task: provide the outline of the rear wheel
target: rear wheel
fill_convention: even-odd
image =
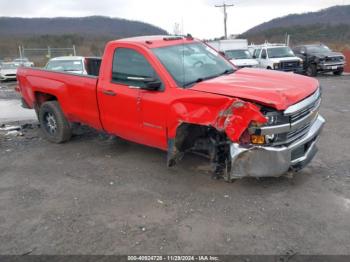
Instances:
[[[344,70],[342,69],[340,70],[334,71],[333,73],[334,75],[338,75],[338,76],[342,75]]]
[[[42,104],[39,110],[39,120],[41,127],[42,132],[46,139],[54,143],[62,143],[68,141],[71,137],[72,133],[70,124],[65,117],[57,101],[49,101]]]
[[[308,66],[306,72],[307,76],[317,76],[317,68],[315,64],[311,64],[309,65]]]

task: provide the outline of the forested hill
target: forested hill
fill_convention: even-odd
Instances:
[[[143,35],[166,34],[168,33],[166,31],[156,26],[141,22],[122,19],[97,16],[90,16],[92,17],[70,18],[22,18],[0,17],[0,36],[22,36],[45,35],[53,35],[74,34],[94,36],[104,35],[105,36],[112,36],[116,38]]]
[[[168,34],[166,31],[156,26],[142,22],[123,19],[98,16],[90,16],[92,17],[70,18],[22,18],[0,17],[0,59],[8,58],[9,59],[18,56],[18,45],[28,48],[65,47],[71,47],[75,45],[79,55],[87,55],[102,56],[106,41],[128,37],[144,35],[160,35]]]
[[[271,41],[269,42],[283,41],[285,34],[287,33],[291,35],[292,43],[308,42],[312,42],[316,41],[332,43],[345,43],[350,41],[350,5],[346,5],[344,6],[336,6],[321,10],[317,12],[312,12],[301,14],[294,14],[274,19],[268,22],[259,25],[242,34],[240,37],[244,37],[253,42],[262,42],[266,40]]]

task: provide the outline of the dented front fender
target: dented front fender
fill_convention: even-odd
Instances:
[[[266,123],[267,120],[260,111],[259,107],[252,103],[235,98],[225,97],[212,98],[212,97],[193,97],[176,100],[171,106],[168,127],[168,138],[172,139],[176,137],[177,128],[183,123],[212,127],[221,132],[225,132],[228,138],[233,142],[238,142],[242,134],[248,127],[252,121],[254,121],[261,124]]]

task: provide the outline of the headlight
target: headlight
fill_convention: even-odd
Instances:
[[[286,115],[285,117],[281,112],[269,109],[264,109],[263,107],[262,112],[268,121],[264,124],[257,125],[255,122],[251,123],[251,127],[255,127],[257,130],[261,126],[274,126],[289,123],[289,119]],[[255,132],[250,134],[250,141],[252,144],[261,145],[265,145],[274,143],[278,136],[274,134],[268,135],[260,135],[259,132]]]
[[[279,67],[279,63],[274,63],[273,65],[274,69],[278,69]]]
[[[278,120],[278,116],[273,114],[272,114],[268,116],[267,117],[268,120],[267,125],[273,125],[277,124]]]

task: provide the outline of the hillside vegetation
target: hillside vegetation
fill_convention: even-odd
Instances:
[[[30,48],[44,48],[48,46],[53,47],[70,47],[75,44],[80,55],[101,55],[105,44],[109,40],[142,35],[167,34],[166,31],[160,28],[146,23],[116,18],[112,18],[96,16],[91,17],[75,18],[18,18],[0,17],[0,58],[18,56],[18,46],[21,45]]]
[[[332,46],[344,46],[350,43],[350,5],[345,6],[335,6],[316,12],[300,14],[295,14],[275,19],[257,26],[249,30],[239,37],[246,38],[251,42],[258,43],[267,41],[272,42],[284,42],[286,32],[291,35],[291,44],[295,44],[317,42],[323,42]]]

